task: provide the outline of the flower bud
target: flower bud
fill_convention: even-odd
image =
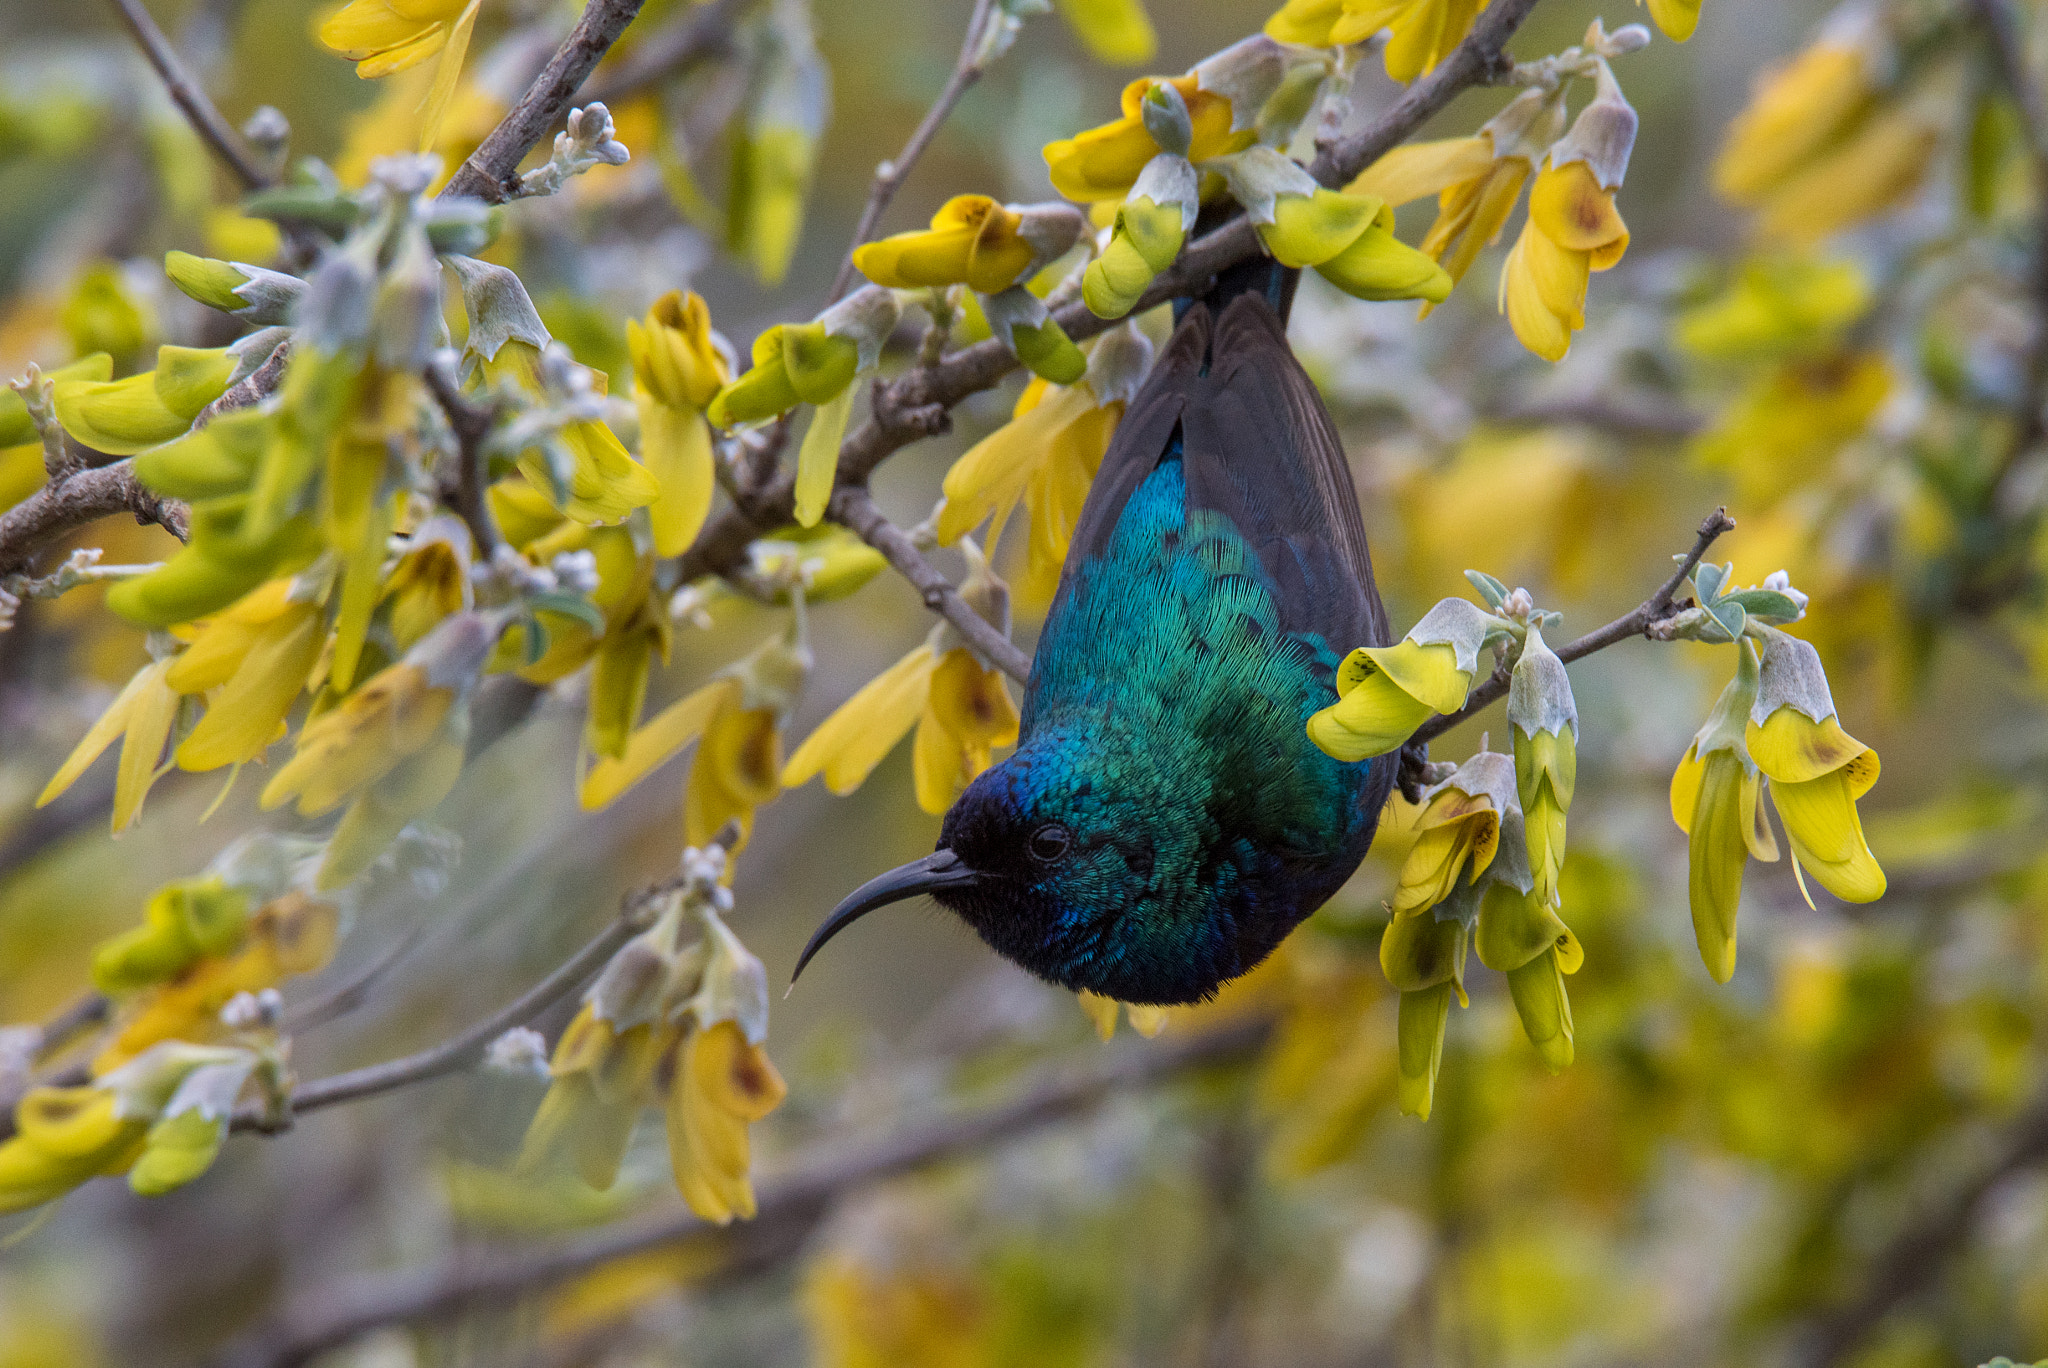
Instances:
[[[1186,101],[1171,83],[1159,82],[1149,87],[1140,103],[1140,113],[1146,132],[1158,146],[1163,154],[1185,159],[1192,141],[1193,129]]]
[[[1078,380],[1086,371],[1087,359],[1066,335],[1038,298],[1020,285],[996,295],[983,297],[983,308],[994,336],[1001,339],[1027,368],[1052,383],[1066,385]]]

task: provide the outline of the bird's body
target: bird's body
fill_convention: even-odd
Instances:
[[[1351,481],[1327,413],[1292,354],[1272,304],[1259,293],[1239,293],[1212,316],[1217,297],[1191,307],[1128,411],[1090,491],[1027,685],[1019,748],[973,782],[947,815],[936,854],[863,887],[822,928],[812,947],[874,905],[926,891],[969,923],[993,949],[1052,982],[1140,1004],[1196,1002],[1255,965],[1346,880],[1364,856],[1393,779],[1392,760],[1340,763],[1317,748],[1305,733],[1309,717],[1331,700],[1333,672],[1345,651],[1389,640]]]

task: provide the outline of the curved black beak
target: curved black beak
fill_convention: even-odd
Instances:
[[[942,889],[972,886],[982,877],[948,848],[942,847],[929,856],[888,871],[862,885],[838,905],[814,933],[800,955],[792,975],[792,985],[815,954],[835,935],[869,912],[887,904]]]

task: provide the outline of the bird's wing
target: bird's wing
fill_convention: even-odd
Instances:
[[[1384,645],[1389,639],[1385,610],[1376,589],[1355,486],[1334,427],[1318,392],[1295,358],[1278,319],[1263,297],[1245,294],[1230,301],[1215,328],[1209,373],[1188,385],[1182,409],[1183,457],[1190,509],[1211,509],[1227,517],[1252,545],[1277,588],[1283,631],[1319,633],[1339,654],[1359,645]]]
[[[1056,602],[1063,601],[1075,570],[1105,553],[1130,497],[1159,464],[1182,417],[1189,388],[1198,383],[1211,332],[1205,312],[1178,327],[1146,377],[1119,424],[1091,486],[1071,541]]]

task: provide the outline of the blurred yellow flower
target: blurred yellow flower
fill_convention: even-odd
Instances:
[[[1727,406],[1712,427],[1694,439],[1693,452],[1702,465],[1734,474],[1743,505],[1763,509],[1827,473],[1827,465],[1844,446],[1865,432],[1894,388],[1892,366],[1881,352],[1844,352],[1787,361],[1755,378]]]
[[[721,1225],[735,1218],[752,1219],[756,1208],[750,1176],[749,1124],[767,1117],[786,1097],[787,1087],[761,1046],[749,1043],[739,1023],[727,1019],[693,1032],[682,1050],[666,1108],[670,1158],[678,1188],[694,1212]]]
[[[1647,3],[1652,19],[1666,36],[1677,42],[1686,42],[1695,32],[1700,18],[1701,0],[1639,0],[1639,3]]]
[[[431,150],[456,88],[482,0],[351,0],[319,25],[318,38],[328,48],[357,63],[358,78],[373,79],[398,73],[438,56],[433,83],[422,106],[418,150]]]
[[[560,510],[570,518],[589,525],[622,521],[633,509],[651,504],[661,491],[653,475],[629,454],[606,424],[596,420],[579,420],[564,425],[559,435],[574,461]],[[539,349],[525,340],[514,338],[503,341],[494,356],[482,362],[483,373],[493,382],[507,380],[534,395],[542,392]],[[554,489],[545,455],[536,448],[520,454],[519,467],[533,486],[544,493]]]
[[[166,683],[182,694],[208,694],[208,710],[173,753],[180,768],[195,772],[256,759],[282,736],[286,715],[306,685],[326,637],[321,602],[289,578],[269,581],[207,622],[166,674]]]
[[[1097,60],[1114,65],[1136,65],[1150,60],[1157,50],[1157,37],[1142,0],[1056,0],[1059,12]]]
[[[1362,648],[1353,652],[1336,674],[1337,702],[1317,712],[1308,723],[1308,735],[1321,749],[1340,760],[1354,761],[1398,751],[1421,724],[1436,714],[1455,712],[1463,705],[1471,683],[1471,672],[1458,668],[1456,648],[1448,643],[1423,644],[1406,639],[1392,646]]]
[[[873,283],[894,288],[914,288],[963,284],[980,293],[994,294],[1010,287],[1027,273],[1040,254],[1023,235],[1024,219],[1019,212],[984,195],[966,194],[950,198],[932,218],[930,229],[903,233],[861,245],[853,253],[855,267]]]

